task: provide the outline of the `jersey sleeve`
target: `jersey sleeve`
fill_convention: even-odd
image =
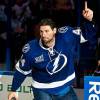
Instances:
[[[22,51],[22,55],[18,62],[17,62],[16,66],[15,66],[17,71],[18,71],[24,75],[26,75],[30,74],[32,69],[31,68],[31,63],[30,50],[30,46],[31,45],[27,44],[23,47]]]
[[[85,39],[86,40],[90,43],[91,46],[95,48],[97,43],[96,29],[94,23],[89,21],[85,21],[82,25],[81,27],[82,33],[82,35]]]
[[[22,51],[23,51],[21,58],[19,60],[15,66],[16,68],[13,78],[12,85],[12,91],[16,91],[21,85],[24,80],[28,74],[30,74],[32,70],[30,62],[29,53],[29,49],[28,51],[29,47],[25,46]]]
[[[69,40],[74,40],[75,41],[77,37],[80,39],[80,43],[83,43],[88,41],[92,46],[96,44],[97,42],[96,29],[94,23],[89,21],[84,21],[80,27],[73,28],[68,26],[65,26],[58,29],[58,33],[64,33],[62,34],[66,33],[65,34],[64,36],[67,41],[69,37],[71,39]]]
[[[89,43],[89,48],[94,49],[96,49],[97,43],[96,29],[94,23],[89,21],[85,21],[81,26],[80,28],[77,28],[77,30],[73,30],[74,34],[80,35],[80,37],[78,41],[80,41],[80,43],[77,42],[76,47],[77,50],[75,51],[77,51],[76,56],[79,60],[80,58],[80,44],[87,42]]]
[[[29,61],[28,57],[25,56],[27,55],[22,55],[21,59],[17,62],[16,66],[15,66],[17,71],[18,71],[24,75],[27,75],[31,73],[32,69],[31,70],[30,59]]]

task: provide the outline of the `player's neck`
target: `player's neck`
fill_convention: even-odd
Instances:
[[[55,43],[55,36],[53,39],[48,42],[44,43],[43,42],[43,46],[46,48],[49,48],[54,47]]]

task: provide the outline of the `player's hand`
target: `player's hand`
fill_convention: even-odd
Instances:
[[[85,9],[84,9],[82,14],[84,18],[90,21],[92,21],[93,17],[93,11],[87,7],[87,1],[85,1]]]
[[[10,92],[8,95],[8,100],[18,100],[18,94],[15,92]],[[13,99],[14,98],[16,99]]]

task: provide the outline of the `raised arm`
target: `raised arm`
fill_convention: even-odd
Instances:
[[[87,2],[86,0],[85,3],[85,7],[82,14],[84,18],[88,20],[88,21],[92,21],[93,17],[93,12],[89,7],[88,9]]]
[[[86,40],[85,41],[87,41],[92,45],[90,46],[96,47],[97,39],[96,34],[96,30],[93,20],[93,9],[92,11],[89,7],[88,9],[87,1],[85,1],[85,7],[82,13],[82,14],[84,18],[85,19],[86,19],[82,24],[81,28],[82,32],[81,37],[82,37]],[[81,42],[82,44],[83,41]],[[82,40],[82,38],[80,39]]]

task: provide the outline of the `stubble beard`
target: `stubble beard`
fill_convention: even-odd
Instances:
[[[55,43],[55,37],[47,41],[42,40],[43,44],[48,47],[52,47]]]

